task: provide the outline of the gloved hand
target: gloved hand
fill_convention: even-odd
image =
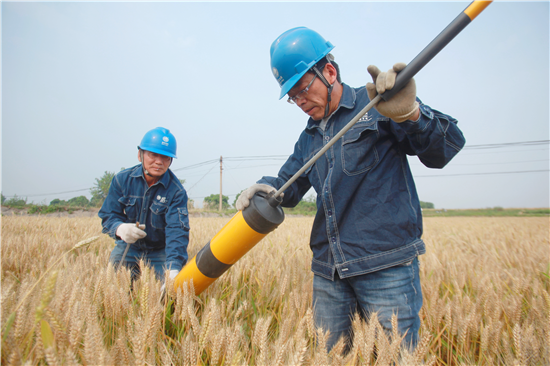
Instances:
[[[170,270],[169,273],[169,277],[172,281],[178,275],[180,271],[176,270]],[[161,293],[164,293],[165,287],[165,282],[164,282],[161,287]]]
[[[173,280],[178,275],[180,271],[176,270],[170,270],[169,274],[169,278]]]
[[[130,223],[123,223],[118,227],[115,234],[128,244],[133,244],[138,240],[143,238],[147,236],[145,229],[145,225],[143,224],[138,227],[134,224]]]
[[[242,210],[249,206],[251,200],[256,192],[262,192],[269,193],[277,190],[273,187],[265,184],[254,184],[241,193],[235,205],[237,210],[241,211]],[[281,198],[283,195],[281,193]]]
[[[409,119],[415,114],[418,109],[419,105],[416,99],[416,87],[414,79],[411,79],[405,86],[388,101],[381,100],[375,107],[378,112],[398,123],[403,122]],[[395,63],[392,68],[386,72],[381,72],[376,66],[372,65],[368,66],[367,70],[372,77],[373,83],[367,83],[366,87],[369,98],[372,100],[375,96],[393,88],[397,74],[405,68],[406,63]]]

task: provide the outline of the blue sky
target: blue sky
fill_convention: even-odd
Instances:
[[[2,192],[7,198],[16,194],[38,204],[83,195],[90,197],[89,190],[105,171],[115,171],[137,164],[137,146],[146,131],[159,126],[171,129],[178,141],[178,158],[171,166],[199,207],[204,197],[220,191],[219,157],[224,156],[223,191],[233,203],[235,195],[265,175],[275,175],[305,126],[307,118],[298,108],[278,99],[279,88],[270,71],[269,49],[272,42],[287,29],[302,25],[315,30],[336,46],[332,53],[341,67],[343,81],[356,88],[371,80],[365,68],[371,63],[385,70],[398,61],[409,62],[470,3],[466,2],[299,2],[199,2],[98,2],[2,2]],[[427,104],[458,119],[468,146],[443,171],[424,168],[416,157],[409,157],[421,201],[433,202],[437,208],[549,207],[549,2],[501,2],[494,2],[482,13],[416,76],[418,96]]]

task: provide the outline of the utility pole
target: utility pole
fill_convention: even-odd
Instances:
[[[220,156],[220,186],[219,203],[219,210],[221,213],[222,209],[222,169],[223,171],[222,164],[222,156]]]

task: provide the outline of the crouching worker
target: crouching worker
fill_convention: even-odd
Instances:
[[[157,278],[164,279],[165,271],[169,271],[170,278],[174,279],[188,259],[187,248],[189,240],[189,225],[187,205],[188,197],[181,183],[169,168],[176,155],[177,144],[174,135],[167,129],[159,127],[146,132],[138,148],[138,159],[141,164],[118,172],[112,180],[107,197],[98,214],[102,220],[103,232],[114,238],[116,245],[111,254],[110,261],[117,269],[121,264],[132,270],[132,281],[140,274],[139,265],[140,258],[154,268]]]

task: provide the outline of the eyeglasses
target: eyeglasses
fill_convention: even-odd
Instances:
[[[286,101],[291,104],[296,104],[297,101],[303,99],[308,93],[309,88],[310,88],[314,81],[317,76],[318,75],[314,75],[314,76],[308,85],[302,90],[294,96],[292,97],[288,96],[290,97]]]
[[[164,162],[168,162],[172,159],[171,157],[159,154],[149,151],[147,151],[146,149],[145,154],[149,159],[154,160],[160,159],[160,160]]]

